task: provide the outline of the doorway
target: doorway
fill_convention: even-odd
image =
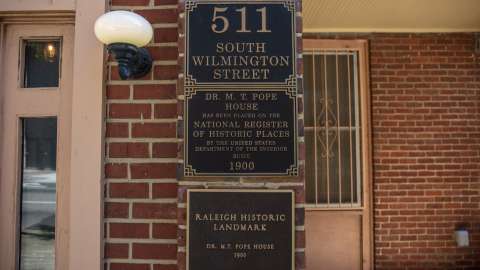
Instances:
[[[372,252],[373,233],[371,207],[371,172],[370,125],[367,48],[367,42],[362,40],[304,40],[304,94],[305,108],[304,113],[306,156],[306,200],[305,229],[307,238],[306,247],[306,269],[322,269],[349,270],[372,269],[373,265]]]
[[[9,270],[18,269],[67,269],[68,250],[69,188],[71,109],[74,25],[65,24],[24,24],[23,23],[2,24],[1,49],[0,107],[2,112],[0,116],[0,240],[0,268]]]

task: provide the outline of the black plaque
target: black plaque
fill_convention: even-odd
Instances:
[[[188,119],[187,134],[187,154],[185,159],[196,175],[222,175],[226,174],[233,175],[292,174],[296,173],[296,139],[295,98],[284,91],[272,90],[253,90],[249,91],[233,89],[229,91],[222,91],[200,90],[190,99],[186,114]]]
[[[185,96],[185,153],[184,176],[298,176],[297,129],[297,102],[295,0],[271,1],[206,1],[186,0],[185,5],[186,20],[184,92]]]
[[[294,195],[292,191],[219,190],[188,190],[187,243],[187,270],[263,270],[267,269],[284,270],[294,270]]]
[[[198,85],[213,83],[219,83],[226,84],[239,82],[244,83],[285,83],[295,76],[295,4],[293,0],[283,1],[201,1],[186,1],[185,7],[186,15],[186,51],[187,55],[186,68],[186,78]]]

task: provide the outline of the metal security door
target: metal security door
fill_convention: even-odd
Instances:
[[[307,269],[321,269],[350,270],[371,268],[371,239],[373,228],[371,227],[370,162],[368,88],[366,72],[366,41],[341,41],[305,40],[304,65],[305,110],[304,116],[305,126],[306,162],[306,214],[305,227],[307,239],[306,248]]]

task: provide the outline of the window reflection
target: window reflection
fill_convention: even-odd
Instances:
[[[22,150],[23,164],[22,173],[20,225],[20,270],[53,270],[55,263],[55,227],[56,205],[56,172],[57,122],[56,118],[50,118],[24,118],[22,121],[23,130],[22,134],[23,144]]]
[[[30,40],[24,42],[24,81],[23,83],[25,88],[46,87],[58,87],[59,79],[60,40],[48,40],[34,41]]]

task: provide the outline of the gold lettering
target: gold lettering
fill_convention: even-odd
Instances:
[[[203,65],[203,61],[205,57],[206,56],[194,56],[192,57],[193,59],[194,65],[197,66],[201,66]]]
[[[236,223],[214,223],[213,226],[213,231],[235,231],[252,232],[256,232],[267,231],[267,224],[262,223],[260,224],[256,223],[252,224]]]
[[[238,111],[238,110],[245,111],[258,111],[258,103],[239,103],[241,102],[235,103],[231,103],[227,102],[226,104],[225,102],[225,110],[229,111],[233,110]]]
[[[194,121],[193,123],[193,127],[196,128],[208,128],[206,129],[213,128],[240,128],[240,123],[236,121]]]
[[[215,80],[219,80],[223,77],[222,76],[220,72],[220,70],[214,70],[213,73],[213,79]]]

